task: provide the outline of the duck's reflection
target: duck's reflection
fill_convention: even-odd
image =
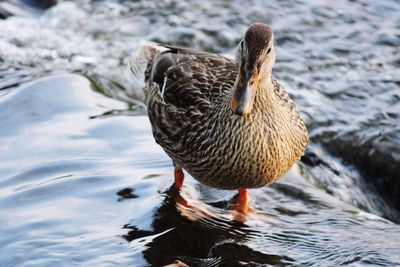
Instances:
[[[183,196],[173,187],[165,192],[165,198],[160,206],[154,213],[152,225],[154,231],[142,231],[133,225],[127,225],[124,227],[131,230],[123,237],[129,242],[147,236],[155,236],[150,242],[146,244],[147,249],[143,252],[143,256],[151,266],[161,266],[170,264],[176,260],[184,262],[190,266],[233,266],[237,265],[239,260],[243,261],[269,263],[278,261],[277,256],[262,254],[262,257],[242,244],[243,244],[253,236],[257,235],[257,231],[248,227],[243,223],[231,218],[225,209],[221,209],[216,207],[222,205],[218,203],[212,206],[202,203],[194,201],[189,201]]]

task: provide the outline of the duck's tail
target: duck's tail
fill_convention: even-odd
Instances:
[[[131,76],[132,86],[133,90],[133,94],[139,99],[143,101],[145,100],[145,93],[146,85],[151,78],[152,71],[154,62],[157,55],[162,52],[168,50],[168,48],[152,42],[147,42],[140,46],[138,51],[129,61],[129,72]]]

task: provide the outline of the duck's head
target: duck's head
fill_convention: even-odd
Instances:
[[[237,115],[242,115],[249,114],[252,110],[257,88],[260,85],[270,81],[272,68],[275,61],[275,53],[273,45],[273,34],[272,30],[268,25],[260,23],[255,23],[250,26],[244,37],[239,44],[236,53],[236,62],[238,69],[238,76],[235,83],[234,93],[231,102],[231,110]]]

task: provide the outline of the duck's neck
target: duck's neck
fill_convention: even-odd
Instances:
[[[269,103],[274,101],[275,96],[274,93],[274,85],[272,82],[271,76],[270,75],[260,80],[257,88],[256,97],[255,95],[256,99],[254,99],[258,102],[263,102],[267,101]],[[262,103],[260,104],[266,105],[267,103]]]
[[[259,87],[262,87],[268,89],[266,88],[271,88],[272,90],[273,86],[272,79],[271,80],[271,76],[270,74],[265,76],[261,79],[260,79],[259,83]]]

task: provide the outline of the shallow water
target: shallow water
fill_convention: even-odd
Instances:
[[[0,143],[0,266],[162,266],[178,259],[192,266],[234,266],[238,265],[311,266],[393,266],[400,265],[400,212],[398,175],[400,166],[399,69],[400,26],[397,15],[400,10],[399,1],[374,2],[370,1],[335,1],[335,7],[309,0],[293,2],[278,1],[267,4],[255,0],[244,10],[242,2],[144,2],[69,2],[56,5],[39,17],[11,17],[0,22]],[[153,139],[143,105],[135,99],[125,69],[128,56],[134,52],[141,41],[150,40],[177,43],[232,55],[234,46],[251,21],[269,22],[275,30],[277,61],[274,74],[286,86],[306,118],[311,138],[309,150],[303,160],[277,183],[271,186],[251,191],[251,206],[258,211],[240,224],[240,217],[227,209],[235,199],[235,192],[216,190],[202,185],[188,176],[181,196],[171,188],[173,167],[170,160]]]

